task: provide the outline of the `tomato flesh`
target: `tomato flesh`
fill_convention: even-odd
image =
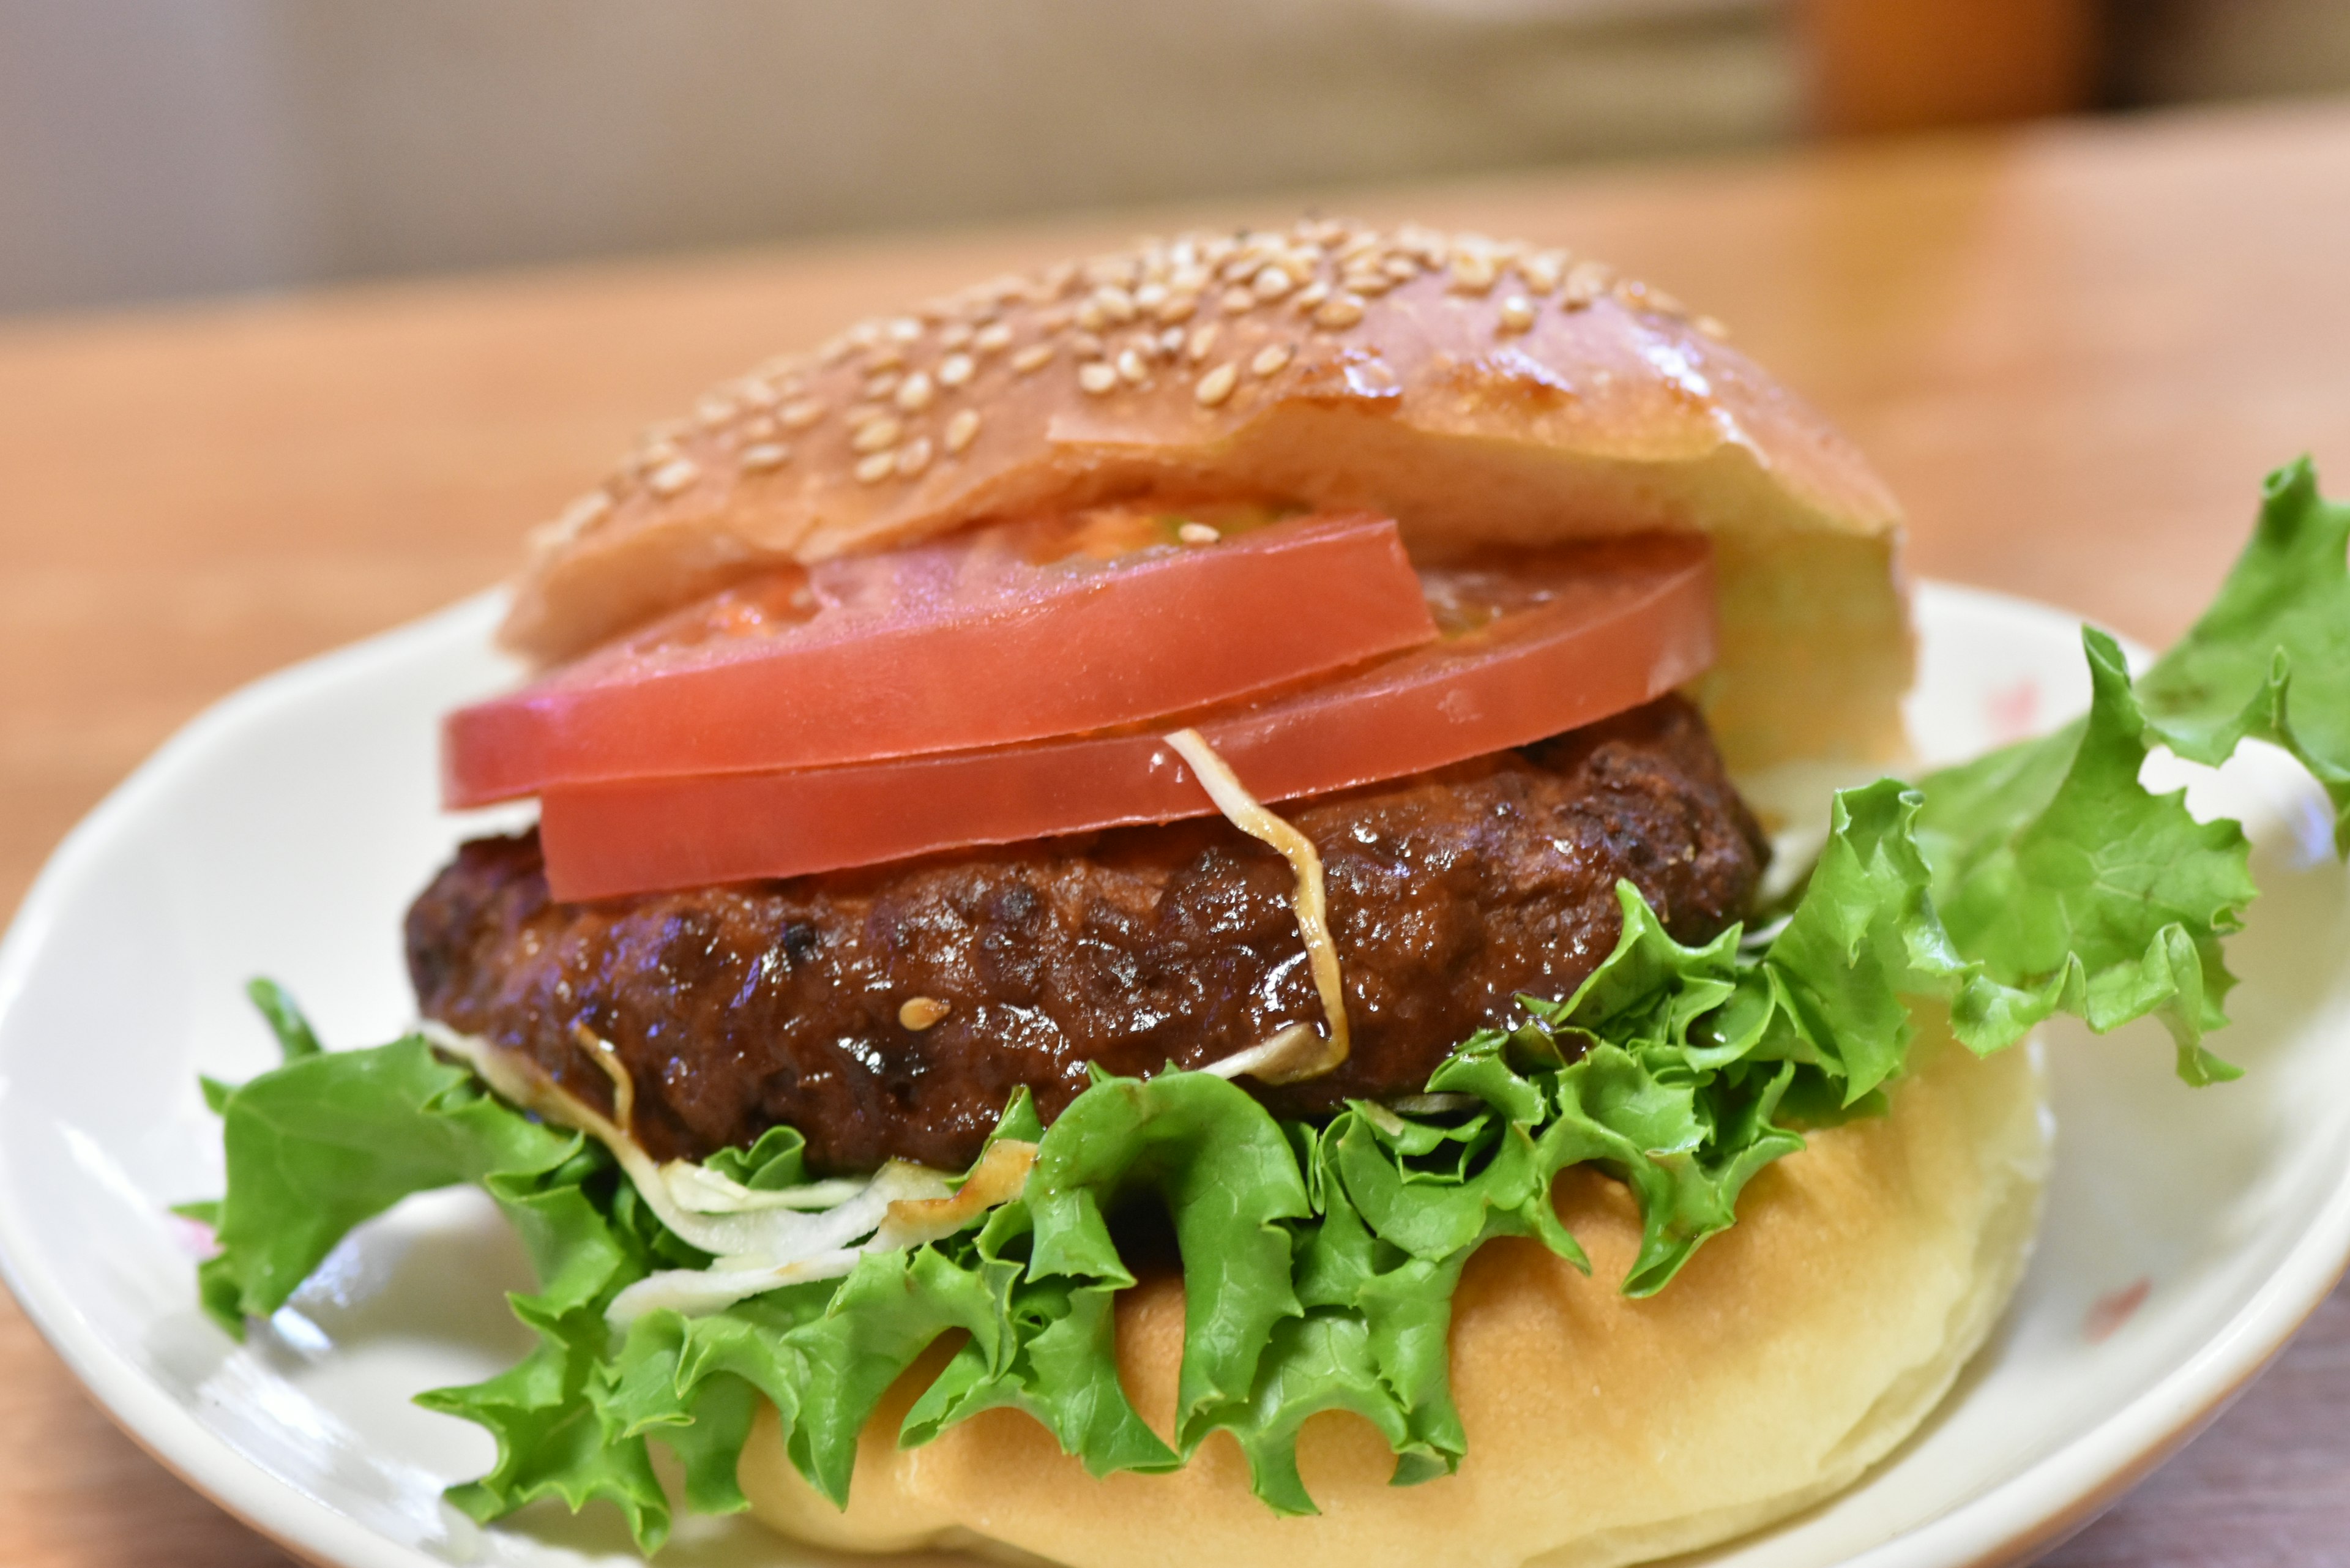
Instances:
[[[1205,815],[1216,808],[1161,734],[1188,723],[1199,729],[1254,795],[1271,802],[1399,777],[1559,734],[1652,700],[1700,675],[1714,658],[1713,576],[1705,544],[1684,537],[1649,537],[1483,567],[1426,573],[1428,597],[1448,635],[1362,670],[1248,703],[1157,722],[1149,730],[827,768],[561,786],[544,794],[540,824],[551,892],[567,901],[828,871],[971,846]]]
[[[1272,690],[1431,639],[1437,632],[1392,521],[1367,515],[1284,520],[1196,545],[1174,545],[1164,520],[1091,516],[987,529],[946,543],[795,568],[723,592],[515,692],[453,712],[443,725],[443,797],[452,808],[479,805],[581,782],[836,765],[1089,732]]]

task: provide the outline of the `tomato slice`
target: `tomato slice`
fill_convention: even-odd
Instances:
[[[1489,566],[1427,573],[1428,596],[1447,635],[1361,670],[1243,705],[1159,722],[1144,731],[829,768],[561,786],[544,794],[540,827],[552,893],[566,901],[841,869],[962,847],[1204,815],[1216,808],[1161,734],[1188,723],[1197,727],[1260,800],[1293,798],[1417,773],[1566,732],[1656,698],[1703,672],[1714,657],[1713,576],[1707,545],[1695,538],[1655,536]]]
[[[456,711],[444,723],[443,796],[452,808],[477,805],[585,781],[821,766],[974,748],[1093,731],[1268,691],[1434,639],[1437,632],[1392,521],[1367,515],[1287,520],[1219,536],[1208,524],[1186,524],[1200,544],[1176,544],[1171,520],[1099,514],[986,529],[943,544],[797,568],[728,590],[515,692]]]

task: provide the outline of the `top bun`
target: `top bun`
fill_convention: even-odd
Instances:
[[[779,358],[705,397],[691,420],[656,427],[616,474],[536,535],[501,639],[540,663],[564,659],[759,569],[918,542],[978,521],[1113,503],[1269,502],[1392,514],[1417,558],[1651,530],[1700,531],[1712,537],[1720,582],[1721,659],[1698,692],[1727,759],[1743,769],[1800,759],[1873,761],[1898,755],[1911,659],[1894,500],[1856,450],[1808,407],[1668,296],[1565,252],[1408,226],[1395,232],[1325,220],[1277,233],[1196,234],[988,283],[894,317],[862,322],[812,353]]]

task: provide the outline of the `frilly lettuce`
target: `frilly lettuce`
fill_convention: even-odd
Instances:
[[[1400,1485],[1451,1472],[1466,1449],[1449,1390],[1447,1345],[1453,1289],[1469,1257],[1492,1236],[1528,1236],[1588,1270],[1548,1197],[1559,1170],[1592,1163],[1627,1184],[1644,1224],[1627,1293],[1662,1290],[1705,1240],[1731,1224],[1745,1183],[1815,1128],[1878,1111],[1904,1067],[1920,1009],[1944,1010],[1965,1044],[1988,1054],[2061,1012],[2102,1031],[2150,1013],[2167,1023],[2190,1084],[2234,1075],[2203,1046],[2230,982],[2220,948],[2253,894],[2243,835],[2137,783],[2151,746],[2215,763],[2251,736],[2299,757],[2350,823],[2350,509],[2321,502],[2306,461],[2271,476],[2258,533],[2205,618],[2135,684],[2111,639],[2085,630],[2093,705],[2069,728],[1907,785],[1888,780],[1836,796],[1830,836],[1797,904],[1775,929],[1684,947],[1627,882],[1617,946],[1570,998],[1523,998],[1520,1023],[1464,1040],[1432,1075],[1420,1110],[1357,1102],[1322,1127],[1276,1119],[1232,1082],[1195,1072],[1097,1079],[1049,1128],[1015,1097],[996,1133],[1039,1145],[1023,1193],[943,1242],[864,1256],[846,1278],[785,1287],[701,1317],[660,1309],[616,1329],[605,1310],[635,1280],[710,1260],[662,1229],[602,1147],[511,1107],[417,1036],[371,1050],[327,1053],[274,986],[254,987],[286,1061],[242,1086],[204,1085],[225,1127],[227,1195],[188,1210],[215,1225],[221,1251],[202,1268],[203,1302],[231,1333],[280,1307],[347,1231],[411,1193],[465,1182],[486,1189],[523,1235],[541,1285],[512,1304],[540,1342],[525,1362],[490,1382],[421,1397],[496,1436],[496,1466],[452,1499],[484,1521],[543,1497],[617,1504],[649,1551],[671,1521],[647,1445],[674,1451],[691,1509],[743,1509],[734,1468],[761,1401],[775,1407],[791,1463],[836,1503],[847,1500],[858,1433],[890,1384],[944,1337],[953,1348],[899,1428],[916,1444],[986,1408],[1024,1410],[1096,1473],[1175,1469],[1217,1429],[1238,1439],[1260,1497],[1280,1512],[1313,1511],[1295,1463],[1296,1432],[1315,1411],[1353,1410],[1388,1438]],[[1183,1262],[1186,1329],[1172,1428],[1158,1431],[1131,1407],[1116,1372],[1112,1303],[1134,1282],[1119,1231],[1138,1206],[1163,1210]],[[711,1164],[754,1189],[805,1182],[799,1137],[783,1128]]]

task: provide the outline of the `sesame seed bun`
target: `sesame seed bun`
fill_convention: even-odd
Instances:
[[[1748,1188],[1736,1226],[1709,1242],[1667,1290],[1638,1302],[1617,1290],[1639,1245],[1640,1223],[1624,1187],[1586,1167],[1567,1171],[1555,1190],[1560,1216],[1593,1257],[1588,1279],[1530,1240],[1492,1241],[1470,1262],[1454,1303],[1451,1376],[1469,1449],[1457,1474],[1410,1488],[1388,1485],[1393,1458],[1371,1426],[1348,1413],[1316,1415],[1300,1434],[1300,1469],[1322,1514],[1279,1519],[1251,1496],[1239,1448],[1220,1432],[1180,1472],[1093,1479],[1037,1424],[1012,1410],[986,1411],[915,1449],[896,1446],[897,1425],[937,1363],[910,1372],[863,1433],[847,1511],[835,1511],[785,1459],[771,1410],[755,1428],[738,1470],[755,1515],[787,1534],[835,1549],[1005,1548],[1079,1568],[1190,1568],[1202,1563],[1340,1568],[1440,1563],[1465,1568],[1602,1568],[1678,1554],[1761,1528],[1848,1486],[1918,1427],[1985,1338],[2020,1277],[2036,1223],[2048,1151],[2036,1050],[2018,1049],[1979,1061],[1946,1036],[1919,1045],[1921,1068],[1895,1089],[1891,1116],[1813,1135],[1808,1148],[1765,1169]],[[1121,1294],[1116,1314],[1120,1376],[1138,1409],[1163,1434],[1171,1429],[1181,1338],[1180,1281],[1160,1278]]]
[[[1740,769],[1794,760],[1885,760],[1901,750],[1898,704],[1912,666],[1893,500],[1856,452],[1810,409],[1670,298],[1566,253],[1409,228],[1391,233],[1327,221],[1274,234],[1193,235],[987,284],[899,317],[864,322],[812,354],[778,359],[705,397],[691,419],[655,429],[618,473],[537,534],[502,637],[536,661],[559,660],[763,566],[914,543],[980,520],[1122,501],[1287,503],[1388,513],[1420,559],[1643,529],[1700,530],[1714,539],[1721,589],[1722,659],[1699,694],[1726,756]]]

